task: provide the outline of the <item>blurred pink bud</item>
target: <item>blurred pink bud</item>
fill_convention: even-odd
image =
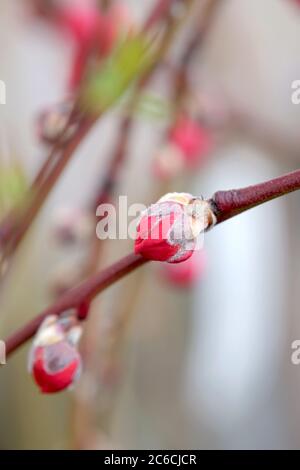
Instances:
[[[94,34],[98,26],[99,10],[94,2],[86,0],[85,3],[81,2],[80,4],[71,4],[62,8],[61,8],[58,20],[60,27],[68,33],[78,43],[82,44],[83,42],[90,41]]]
[[[156,154],[154,160],[153,169],[155,176],[161,179],[169,179],[176,176],[185,169],[194,169],[200,166],[204,161],[213,147],[213,140],[209,130],[201,126],[199,122],[186,116],[180,116],[170,130],[168,135],[168,139],[166,143]]]
[[[29,370],[42,393],[55,393],[63,390],[74,384],[79,377],[81,370],[81,357],[77,349],[77,344],[81,334],[81,328],[74,318],[70,319],[68,318],[60,319],[56,316],[49,316],[44,321],[40,327],[35,337],[29,356]]]
[[[204,250],[196,250],[193,256],[181,263],[177,264],[170,264],[166,263],[161,266],[161,271],[164,278],[170,283],[184,288],[189,287],[193,285],[199,281],[203,277],[206,267],[206,254]]]
[[[187,116],[181,116],[176,122],[169,134],[169,141],[178,147],[182,152],[185,158],[186,165],[192,167],[197,166],[202,159],[210,152],[213,146],[212,137],[208,130],[201,126],[200,123]]]
[[[100,12],[96,7],[89,7],[82,11],[80,9],[73,12],[66,16],[68,26],[75,41],[75,48],[69,85],[71,90],[76,89],[80,85],[84,75],[90,54],[92,53],[102,59],[109,55],[121,34],[129,30],[131,26],[129,9],[120,4],[114,4],[105,14]]]

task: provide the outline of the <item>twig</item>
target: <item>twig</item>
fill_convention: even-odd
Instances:
[[[254,207],[300,189],[300,170],[295,171],[260,184],[255,185],[240,189],[221,191],[216,192],[210,200],[212,208],[217,218],[217,223],[220,223]]]
[[[47,309],[19,330],[11,335],[6,341],[7,355],[9,355],[17,349],[34,335],[44,318],[52,314],[61,315],[67,310],[74,308],[78,308],[82,305],[89,302],[102,291],[137,268],[146,263],[146,260],[139,256],[131,254],[117,262],[108,268],[92,277],[73,289],[68,291],[53,305]],[[272,180],[255,185],[240,189],[216,192],[209,201],[218,223],[222,222],[256,206],[300,189],[300,170],[293,172]]]
[[[6,260],[11,256],[18,246],[27,232],[36,216],[39,212],[48,195],[59,178],[70,159],[81,143],[95,122],[94,117],[83,121],[77,132],[71,141],[67,145],[60,156],[56,166],[50,174],[45,179],[42,184],[29,199],[27,206],[21,214],[17,221],[13,220],[6,230],[4,231],[5,239],[3,236],[3,240],[7,240],[7,244],[5,244],[2,253],[2,261]]]
[[[13,254],[27,232],[50,192],[77,148],[90,129],[94,125],[96,118],[84,119],[79,129],[73,138],[62,151],[62,155],[56,155],[56,149],[59,150],[59,146],[55,145],[55,149],[50,153],[49,157],[37,176],[32,188],[34,192],[30,194],[27,202],[27,206],[19,213],[19,217],[15,217],[16,213],[13,211],[3,222],[3,226],[0,222],[0,245],[2,249],[0,264],[6,262],[9,257]],[[166,7],[166,0],[159,0],[150,15],[150,21],[146,21],[143,30],[145,32],[158,21],[164,18],[168,10]],[[159,52],[155,60],[158,61],[169,47],[175,31],[179,24],[174,20],[170,27],[165,32]],[[194,0],[184,0],[188,11]],[[148,72],[141,78],[147,81]],[[48,167],[53,167],[46,176],[43,174],[48,172]],[[170,5],[172,0],[168,0],[168,8]],[[151,67],[156,68],[156,61]]]
[[[93,276],[76,287],[68,291],[60,297],[58,301],[35,318],[22,328],[8,338],[5,343],[7,355],[9,355],[33,336],[44,319],[49,315],[61,315],[66,311],[72,309],[76,309],[85,304],[90,302],[94,297],[114,283],[137,268],[146,263],[146,260],[139,256],[134,254],[130,254],[109,267],[103,271]]]
[[[169,13],[170,8],[172,5],[177,0],[159,0],[152,11],[150,15],[147,19],[144,25],[144,31],[148,31],[163,18]]]

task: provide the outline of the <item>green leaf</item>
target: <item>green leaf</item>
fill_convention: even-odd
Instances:
[[[135,79],[149,67],[153,58],[153,50],[149,41],[141,35],[128,38],[118,45],[115,50],[107,60],[103,63],[97,64],[89,74],[82,88],[79,101],[83,110],[90,113],[100,114],[114,104],[124,93]]]
[[[5,210],[9,207],[19,204],[28,187],[25,175],[20,165],[16,165],[9,167],[0,167],[0,210],[1,212]]]

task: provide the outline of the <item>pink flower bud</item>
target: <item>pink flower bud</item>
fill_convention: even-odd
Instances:
[[[57,316],[49,316],[43,322],[37,333],[32,346],[29,357],[29,370],[42,393],[55,393],[63,390],[71,386],[79,377],[81,370],[81,357],[76,346],[79,340],[81,333],[81,328],[74,317],[67,317],[59,319]]]
[[[189,258],[193,253],[196,247],[198,235],[215,222],[213,214],[207,202],[186,193],[170,193],[160,199],[157,203],[152,205],[142,214],[140,222],[137,229],[137,235],[135,243],[135,253],[142,255],[145,259],[160,261],[166,261],[169,263],[179,263]]]
[[[177,121],[172,129],[170,130],[169,141],[178,147],[182,152],[185,158],[187,165],[194,166],[198,164],[200,159],[204,158],[212,148],[212,138],[208,131],[204,128],[195,120],[186,116],[181,116]]]
[[[95,34],[96,29],[98,25],[98,19],[99,11],[96,5],[92,2],[85,0],[85,2],[77,5],[75,4],[61,8],[58,20],[60,27],[64,30],[78,43],[82,44],[83,42],[90,41],[91,37]]]
[[[206,264],[206,254],[204,250],[196,250],[193,256],[181,263],[173,264],[166,263],[162,265],[161,269],[163,277],[169,282],[174,285],[185,288],[190,287],[200,280],[205,272]]]

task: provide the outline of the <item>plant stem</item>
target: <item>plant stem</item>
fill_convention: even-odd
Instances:
[[[47,197],[62,173],[70,159],[85,137],[95,122],[95,119],[90,118],[83,121],[74,137],[66,146],[59,157],[56,165],[50,174],[44,179],[43,184],[36,188],[35,192],[29,199],[27,206],[16,221],[13,220],[11,224],[4,233],[5,237],[3,239],[7,241],[2,252],[2,261],[6,260],[11,256],[18,246],[27,232],[43,205]]]
[[[60,144],[55,144],[47,160],[39,172],[33,183],[32,188],[33,194],[30,194],[27,202],[21,213],[12,212],[0,225],[0,246],[2,250],[0,264],[6,262],[9,257],[13,254],[23,239],[50,192],[77,148],[99,117],[96,118],[87,118],[83,119],[76,134],[65,146],[60,153]],[[145,33],[152,26],[166,16],[169,10],[172,0],[158,0],[144,26]],[[166,29],[156,61],[152,66],[151,71],[155,69],[158,62],[170,45],[179,23],[174,20],[170,28]],[[146,82],[150,72],[149,70],[141,79],[139,87],[142,87],[145,79]],[[184,0],[188,7],[193,3],[193,0]]]
[[[57,302],[43,312],[13,334],[5,341],[7,357],[8,356],[33,336],[45,318],[49,315],[61,315],[66,311],[70,309],[77,309],[83,304],[91,301],[94,297],[114,283],[137,268],[144,264],[148,261],[138,255],[130,254],[109,267],[103,271],[93,276],[76,287],[68,291],[59,298]]]
[[[58,301],[35,318],[22,328],[8,338],[6,342],[7,355],[9,355],[33,336],[46,316],[53,314],[59,316],[67,310],[79,308],[82,304],[90,302],[95,296],[114,283],[148,261],[139,256],[131,254],[117,262],[103,271],[93,276],[76,287],[63,294]],[[252,186],[240,189],[216,192],[212,198],[208,201],[217,219],[218,224],[245,211],[276,198],[300,189],[300,170],[297,171],[287,174],[275,179]]]
[[[144,30],[145,32],[149,30],[163,18],[169,11],[171,6],[174,1],[175,0],[159,0],[152,11],[150,15],[147,19],[144,25]]]
[[[245,211],[259,205],[300,189],[300,170],[296,170],[296,171],[262,183],[244,188],[224,191],[217,191],[210,200],[211,205],[217,219],[217,223],[220,223]]]

